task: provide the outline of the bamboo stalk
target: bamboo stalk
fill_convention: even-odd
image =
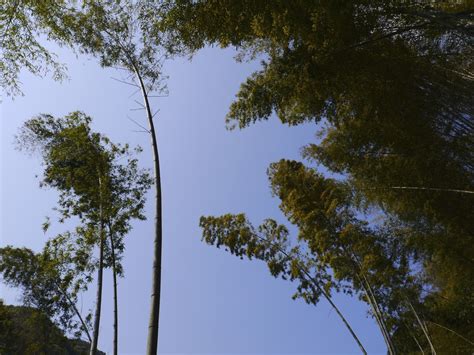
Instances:
[[[94,320],[93,335],[91,344],[90,349],[90,355],[96,355],[98,343],[100,322],[101,314],[102,294],[103,280],[103,270],[104,248],[104,239],[103,234],[104,226],[103,217],[102,194],[102,182],[100,172],[99,173],[99,192],[100,196],[99,211],[100,219],[99,236],[100,240],[99,253],[99,262],[97,283],[96,306]]]

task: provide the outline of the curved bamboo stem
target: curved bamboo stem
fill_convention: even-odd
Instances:
[[[160,167],[157,140],[151,109],[145,85],[139,71],[133,61],[132,63],[139,83],[143,98],[147,116],[151,138],[151,142],[153,155],[155,180],[155,227],[154,252],[152,278],[151,308],[150,313],[147,346],[147,355],[156,355],[158,348],[159,316],[160,312],[161,280],[162,248],[162,201],[161,182]]]
[[[337,306],[333,301],[331,296],[324,289],[320,284],[320,282],[313,277],[306,269],[301,267],[297,265],[298,270],[308,277],[313,284],[329,303],[335,311],[342,321],[359,347],[361,351],[364,355],[367,355],[367,352],[360,340],[351,326],[347,320]],[[289,254],[278,245],[278,244],[270,242],[264,238],[257,235],[255,236],[267,243],[274,245],[282,254],[288,258],[290,258]]]

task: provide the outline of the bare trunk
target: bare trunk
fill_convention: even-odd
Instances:
[[[422,187],[410,186],[388,186],[390,187],[382,188],[384,187],[378,188],[370,188],[369,190],[381,189],[385,189],[406,190],[414,190],[429,191],[444,192],[448,192],[466,194],[474,194],[474,191],[468,190],[455,189],[443,188]]]
[[[151,138],[152,151],[153,153],[155,181],[155,207],[156,211],[155,216],[155,233],[153,253],[152,285],[151,302],[148,333],[147,348],[146,354],[153,355],[157,354],[158,348],[159,315],[160,311],[161,279],[162,247],[162,207],[161,184],[161,180],[158,148],[156,134],[151,110],[145,85],[138,69],[135,66],[135,73],[138,79],[143,98],[147,116]]]
[[[361,350],[364,355],[367,355],[367,352],[359,339],[346,319],[332,300],[329,294],[328,294],[321,288],[319,289],[321,289],[324,296],[336,312],[343,322],[349,331]]]
[[[424,335],[427,340],[430,347],[431,353],[434,355],[436,355],[436,351],[432,342],[429,334],[426,327],[419,317],[418,314],[411,303],[408,300],[408,303],[410,307],[413,314],[414,314],[417,321]]]
[[[387,346],[389,354],[394,355],[396,352],[389,333],[382,313],[378,305],[378,303],[373,292],[369,282],[362,272],[362,276],[365,282],[361,282],[365,291],[367,299],[371,307],[375,317],[383,336]]]
[[[97,282],[96,307],[94,319],[93,336],[90,348],[90,355],[96,355],[98,343],[100,322],[101,312],[102,292],[103,282],[103,270],[104,248],[104,221],[102,201],[102,183],[101,176],[99,171],[99,216],[100,220],[99,233],[100,242],[99,249],[99,262]]]
[[[90,355],[95,355],[97,350],[98,343],[100,322],[101,312],[102,290],[103,282],[103,256],[104,248],[103,227],[101,221],[100,234],[100,241],[99,262],[97,283],[96,306],[95,314],[94,319],[93,336],[91,345],[90,350]]]
[[[473,342],[462,335],[451,329],[447,327],[437,323],[431,321],[427,321],[430,323],[448,331],[456,335],[460,338],[467,342],[468,343],[472,345],[474,345],[474,342]]]
[[[117,279],[116,265],[115,252],[115,246],[112,234],[109,227],[109,232],[111,248],[112,265],[113,279],[114,303],[114,322],[113,327],[114,331],[113,342],[113,354],[116,355],[118,354],[118,302]]]
[[[356,342],[360,349],[363,354],[367,355],[367,352],[364,347],[360,340],[356,334],[347,320],[337,306],[332,300],[331,295],[325,291],[323,287],[319,284],[321,283],[313,277],[311,275],[306,269],[301,267],[298,264],[298,270],[304,274],[313,284],[321,293],[335,311],[342,321]],[[284,256],[289,257],[289,254],[283,249],[276,244],[271,242],[269,243],[274,245]],[[256,237],[266,242],[268,242],[266,239],[259,236]]]
[[[151,142],[154,165],[155,203],[155,232],[153,252],[152,284],[151,297],[151,304],[149,317],[149,321],[147,345],[146,355],[156,355],[158,350],[159,317],[160,309],[161,283],[162,245],[162,204],[161,179],[159,157],[157,140],[153,117],[149,101],[146,87],[136,62],[132,56],[118,38],[111,35],[124,52],[125,56],[134,72],[137,78],[142,95],[146,112]]]
[[[66,291],[64,291],[56,282],[56,286],[61,294],[65,297],[68,302],[73,308],[73,309],[81,323],[84,330],[89,341],[89,342],[93,342],[88,328],[87,325],[81,315],[74,302],[73,303]]]
[[[388,354],[393,355],[396,353],[393,343],[381,311],[374,293],[372,289],[371,285],[364,273],[360,262],[357,256],[353,252],[349,251],[346,247],[342,246],[342,249],[345,254],[345,257],[347,257],[351,260],[354,267],[357,271],[356,276],[364,290],[367,300],[372,310],[377,323],[387,346]]]

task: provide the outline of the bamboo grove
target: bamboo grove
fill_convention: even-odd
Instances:
[[[153,98],[166,92],[162,61],[191,55],[208,46],[237,49],[237,61],[261,59],[261,66],[242,83],[225,119],[228,129],[247,129],[256,122],[275,118],[289,126],[311,123],[315,134],[314,142],[303,147],[300,161],[283,159],[268,166],[269,185],[292,229],[270,217],[256,227],[243,213],[201,217],[202,241],[227,250],[238,257],[265,261],[272,275],[295,283],[295,297],[313,305],[328,302],[362,353],[368,350],[333,298],[338,291],[360,299],[369,308],[369,316],[376,323],[389,354],[423,353],[472,353],[474,346],[474,151],[473,92],[474,4],[471,0],[446,2],[418,1],[261,0],[62,1],[9,1],[0,4],[1,42],[0,80],[6,97],[22,94],[19,72],[24,69],[39,77],[51,73],[56,81],[66,77],[65,69],[41,41],[41,35],[74,51],[96,57],[103,67],[121,69],[129,78],[124,82],[143,97],[139,105],[149,126],[141,128],[149,135],[153,162],[152,173],[139,169],[137,157],[131,147],[114,143],[89,127],[92,119],[80,110],[59,118],[42,114],[27,121],[16,138],[19,149],[40,154],[44,168],[42,184],[60,192],[56,207],[61,221],[74,219],[78,226],[47,241],[42,253],[7,246],[0,249],[0,271],[3,282],[21,290],[24,304],[36,309],[68,334],[87,338],[90,354],[96,354],[101,320],[103,269],[111,268],[114,282],[114,354],[119,353],[119,315],[117,278],[123,275],[122,258],[133,219],[145,220],[145,193],[154,185],[154,234],[148,241],[153,248],[152,289],[147,354],[158,353],[162,258],[163,212],[160,165]],[[97,294],[94,314],[81,314],[77,307],[78,296],[94,282]],[[11,352],[7,322],[0,324],[0,351]],[[8,312],[1,303],[0,312]]]

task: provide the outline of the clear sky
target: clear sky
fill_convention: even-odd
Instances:
[[[241,131],[229,131],[225,129],[224,117],[242,81],[257,67],[259,63],[241,64],[234,61],[232,51],[208,48],[198,53],[191,61],[184,59],[167,62],[165,69],[168,79],[169,97],[154,99],[154,107],[160,109],[157,120],[157,128],[162,171],[164,220],[163,271],[159,347],[160,353],[241,354],[292,354],[359,353],[358,348],[341,321],[323,299],[316,307],[291,299],[296,285],[272,278],[265,264],[259,261],[241,260],[220,249],[208,246],[200,241],[199,216],[244,212],[256,225],[269,216],[287,224],[278,207],[278,200],[271,196],[266,173],[269,164],[282,158],[299,159],[299,148],[313,140],[317,127],[313,124],[290,127],[281,125],[277,119],[259,123]],[[62,83],[36,78],[26,74],[22,76],[24,96],[13,99],[4,98],[1,107],[1,177],[0,245],[26,246],[39,252],[47,239],[65,228],[55,223],[46,235],[40,230],[46,216],[54,217],[53,209],[57,196],[55,191],[40,189],[38,183],[42,172],[38,157],[29,157],[13,148],[13,137],[24,121],[39,113],[50,113],[58,117],[79,109],[93,117],[93,128],[109,136],[113,141],[140,145],[145,149],[140,158],[143,167],[152,167],[149,138],[146,134],[133,132],[139,128],[126,118],[127,114],[145,125],[146,121],[142,111],[132,111],[139,96],[128,98],[134,88],[111,80],[111,76],[120,77],[120,73],[100,68],[94,60],[81,56],[77,57],[65,49],[55,49],[61,61],[68,64],[70,80]],[[119,280],[120,331],[119,347],[122,354],[145,354],[150,293],[153,231],[152,192],[147,207],[147,221],[137,223],[126,239],[125,278]],[[367,318],[365,305],[353,298],[336,294],[335,299],[370,353],[385,353],[385,346],[373,319]],[[112,275],[107,271],[105,275],[104,305],[99,348],[109,354],[112,349]],[[2,286],[0,295],[8,304],[18,304],[18,293]],[[83,295],[80,307],[85,310],[93,307],[93,284],[89,292]]]

